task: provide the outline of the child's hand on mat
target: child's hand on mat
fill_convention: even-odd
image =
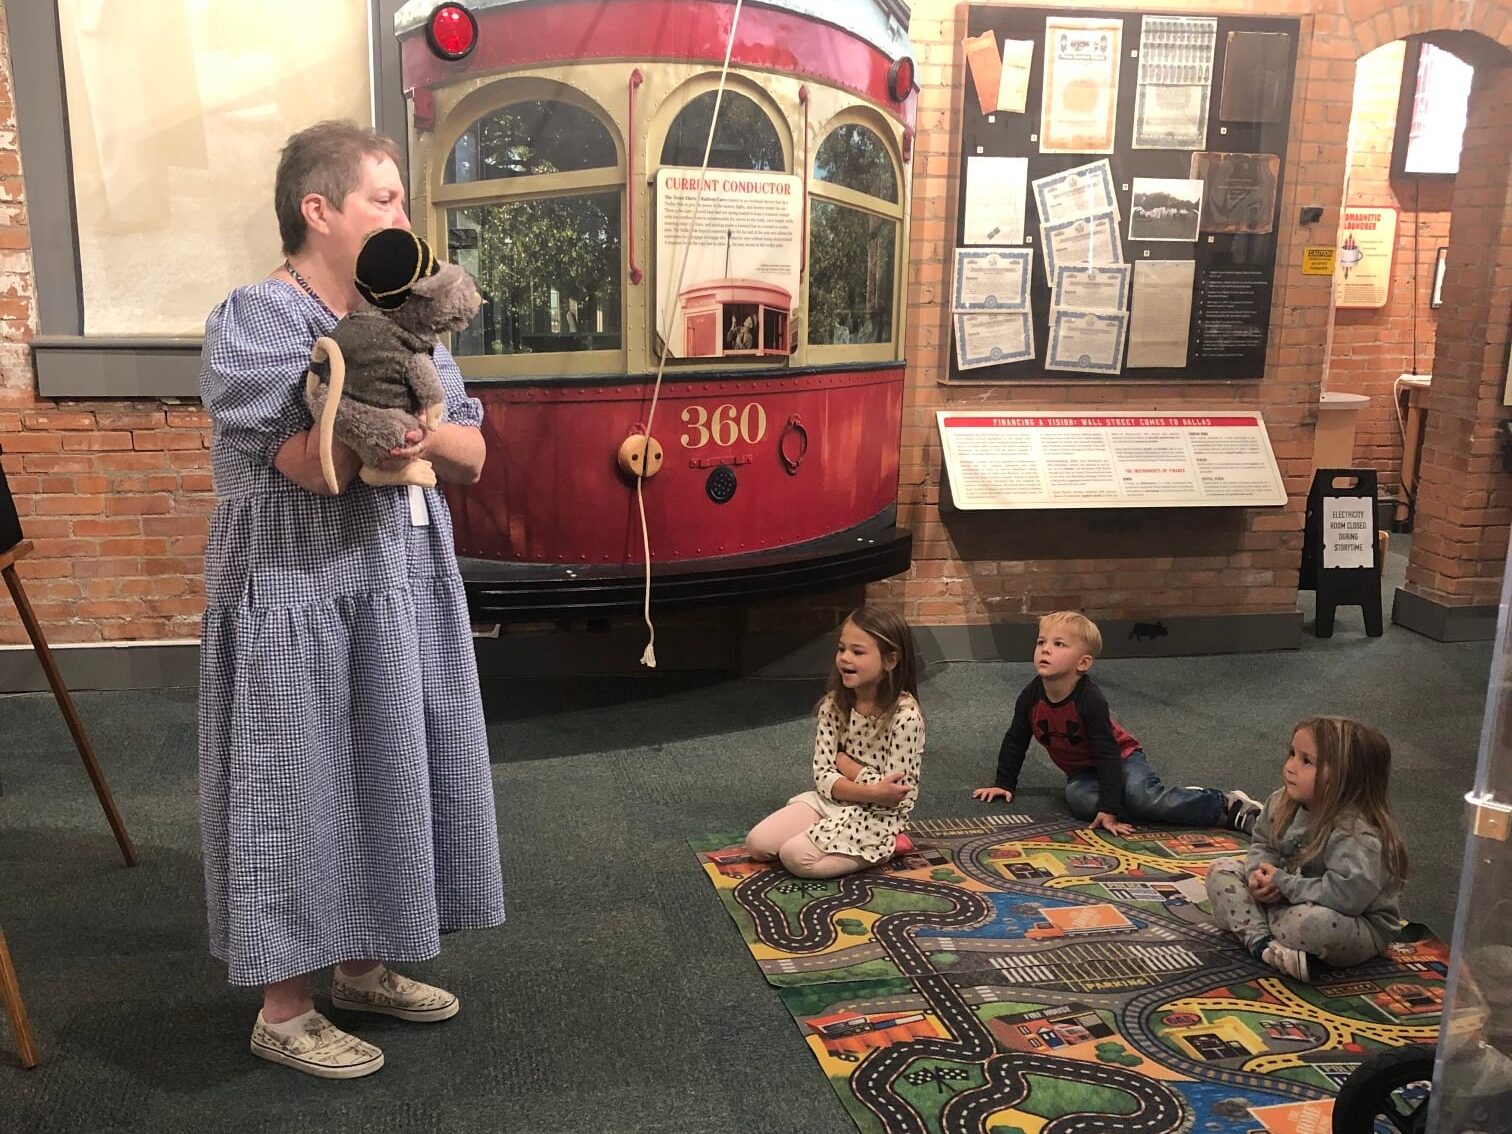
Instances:
[[[1106,812],[1098,812],[1091,824],[1091,829],[1095,830],[1101,828],[1120,836],[1127,836],[1133,832],[1134,826],[1128,823],[1120,822],[1114,814]]]
[[[1262,863],[1249,876],[1247,883],[1251,895],[1261,904],[1274,904],[1282,900],[1282,896],[1274,884],[1278,869],[1273,863]]]
[[[994,786],[973,789],[972,798],[985,802],[1000,798],[1006,803],[1012,802],[1014,791]]]
[[[871,785],[872,802],[880,806],[893,807],[901,803],[908,794],[910,787],[906,781],[902,772],[892,772],[879,781]]]

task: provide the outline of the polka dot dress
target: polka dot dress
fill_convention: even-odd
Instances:
[[[915,802],[925,733],[923,716],[915,699],[905,693],[891,714],[871,718],[853,709],[847,722],[832,697],[825,700],[818,715],[813,766],[816,790],[793,797],[789,802],[805,803],[824,817],[807,832],[816,846],[825,852],[852,856],[878,863],[892,857],[895,836],[902,831]],[[836,755],[842,752],[864,766],[856,782],[876,783],[895,771],[902,773],[911,790],[896,807],[837,802],[830,794],[835,782],[842,777],[836,765]]]

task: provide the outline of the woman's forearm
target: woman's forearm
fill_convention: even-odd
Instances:
[[[481,432],[477,427],[445,422],[433,432],[426,458],[434,465],[439,480],[449,483],[466,485],[476,483],[480,477],[486,454],[486,445]]]
[[[313,493],[324,495],[332,494],[325,480],[320,459],[318,433],[313,430],[304,430],[290,436],[280,447],[274,459],[274,467],[286,477]],[[339,493],[348,486],[360,467],[360,461],[346,445],[332,441],[332,459],[336,473]]]

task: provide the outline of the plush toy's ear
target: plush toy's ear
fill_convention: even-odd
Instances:
[[[411,288],[419,279],[432,275],[438,270],[439,264],[427,243],[409,230],[397,228],[380,229],[368,236],[358,256],[354,283],[359,294],[370,303],[383,310],[394,310],[402,306],[409,297]]]

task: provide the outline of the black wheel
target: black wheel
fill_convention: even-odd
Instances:
[[[1401,1134],[1425,1134],[1435,1053],[1432,1047],[1413,1045],[1380,1053],[1362,1062],[1350,1076],[1338,1094],[1332,1117],[1332,1134],[1374,1134],[1378,1130],[1395,1131]]]

